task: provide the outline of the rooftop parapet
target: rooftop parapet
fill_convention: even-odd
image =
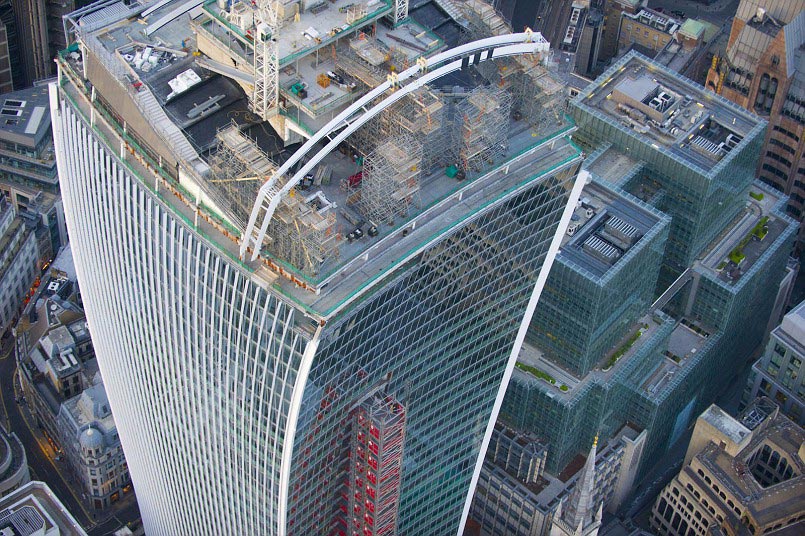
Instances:
[[[594,180],[585,187],[562,242],[559,260],[599,281],[608,277],[620,265],[622,258],[627,258],[634,247],[645,238],[649,239],[660,231],[661,223],[668,222],[669,218],[652,207],[625,193],[613,189],[598,180]]]

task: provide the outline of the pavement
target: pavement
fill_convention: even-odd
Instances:
[[[82,498],[83,492],[71,483],[74,478],[62,461],[55,461],[56,453],[37,425],[35,417],[30,413],[25,402],[18,403],[22,398],[22,393],[17,376],[17,364],[11,352],[5,351],[5,343],[0,348],[0,417],[7,429],[17,434],[25,449],[32,479],[44,481],[91,536],[100,536],[110,534],[130,521],[140,519],[139,511],[133,491],[113,506],[103,511],[94,511]]]

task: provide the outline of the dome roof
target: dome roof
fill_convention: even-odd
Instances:
[[[97,430],[95,428],[89,427],[82,432],[80,436],[79,441],[83,449],[100,449],[103,445],[103,435]]]

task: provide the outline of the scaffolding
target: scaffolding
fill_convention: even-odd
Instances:
[[[512,33],[512,28],[498,12],[489,4],[482,0],[468,0],[459,5],[468,23],[468,28],[473,40],[491,36],[497,36]]]
[[[237,124],[233,122],[216,132],[217,149],[211,157],[210,162],[213,177],[210,181],[229,203],[237,223],[241,228],[245,228],[250,212],[260,186],[278,167],[251,139],[241,132]]]
[[[484,170],[492,163],[501,161],[507,149],[508,129],[512,98],[511,92],[498,88],[480,86],[471,92],[466,99],[458,103],[458,117],[461,122],[461,128],[456,130],[461,137],[458,141],[460,166],[465,172],[478,172]]]
[[[360,184],[361,197],[359,207],[364,216],[376,223],[386,223],[392,226],[395,216],[407,216],[410,205],[419,206],[419,179],[422,161],[422,144],[412,136],[404,135],[389,139],[380,145],[366,157]]]
[[[327,260],[338,256],[337,237],[334,231],[336,219],[335,208],[321,191],[306,191],[299,187],[281,201],[269,228],[270,243],[268,248],[277,258],[298,267],[307,275],[316,275]],[[237,222],[244,228],[260,186],[273,175],[278,167],[251,139],[241,132],[237,124],[233,123],[217,131],[218,148],[210,159],[213,178],[209,182],[216,186],[233,207]],[[322,176],[327,174],[327,169],[321,168]],[[305,187],[310,188],[314,182]]]
[[[420,142],[422,147],[422,160],[421,167],[426,173],[438,167],[445,167],[456,162],[456,153],[447,126],[448,120],[448,107],[444,99],[437,93],[427,88],[422,88],[403,99],[394,113],[397,129],[400,134],[408,134]]]
[[[316,276],[327,261],[338,257],[337,235],[335,231],[336,217],[334,204],[320,190],[309,192],[297,188],[283,198],[270,223],[268,233],[272,240],[268,247],[269,251],[280,259],[298,268],[308,276]]]
[[[502,72],[503,85],[512,92],[512,108],[538,132],[542,132],[563,122],[563,111],[567,96],[565,88],[549,71],[542,63],[538,56],[519,57],[516,61],[511,61],[511,69]]]

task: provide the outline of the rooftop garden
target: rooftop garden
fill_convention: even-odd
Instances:
[[[557,382],[551,375],[535,367],[519,362],[516,362],[516,367],[521,370],[530,374],[552,385],[556,386]],[[567,385],[561,383],[558,387],[561,391],[565,392],[569,389]]]
[[[628,338],[624,344],[613,353],[602,369],[605,372],[612,368],[623,355],[625,355],[634,344],[642,335],[644,331],[648,329],[648,324],[644,324],[641,328]]]
[[[743,251],[746,246],[753,238],[762,241],[768,233],[768,225],[769,217],[765,216],[758,221],[752,229],[738,244],[728,255],[728,260],[738,266],[745,260],[746,256]],[[725,263],[723,261],[718,265],[717,269],[721,270],[725,267]]]

